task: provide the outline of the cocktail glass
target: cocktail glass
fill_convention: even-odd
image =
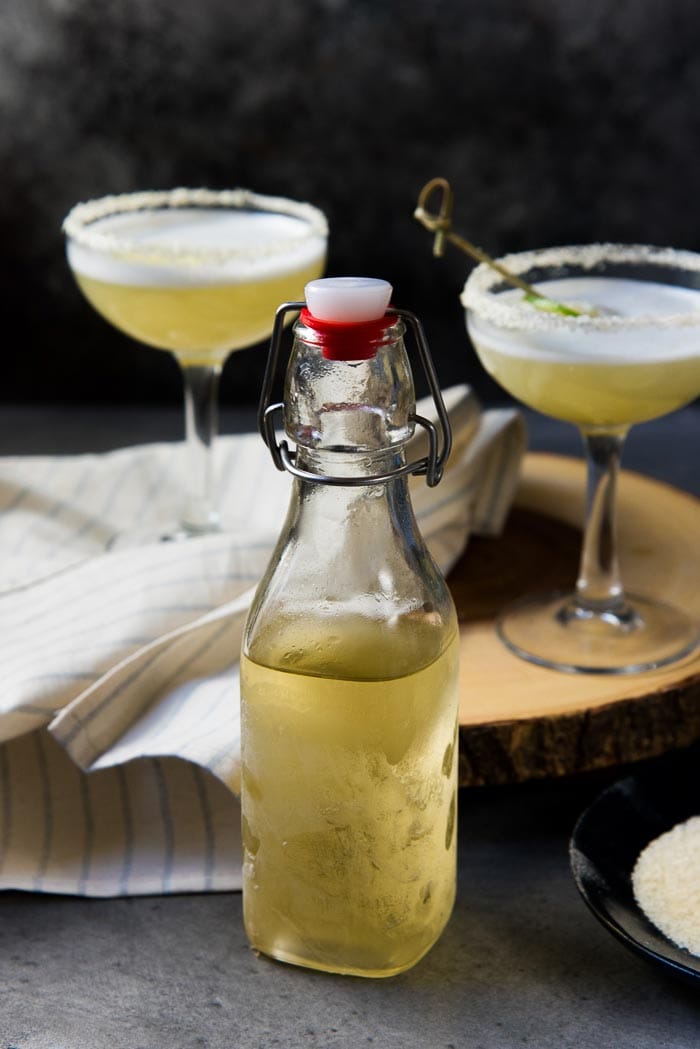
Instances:
[[[497,260],[548,299],[537,307],[488,265],[479,265],[468,278],[462,295],[470,337],[486,370],[511,394],[534,409],[579,426],[588,459],[588,495],[581,564],[574,593],[526,597],[503,611],[497,629],[503,641],[517,655],[536,664],[570,672],[631,673],[669,664],[692,652],[700,639],[698,622],[654,596],[626,595],[620,577],[616,545],[615,506],[616,481],[623,444],[630,426],[669,413],[694,399],[700,392],[700,254],[660,248],[603,244],[525,252]],[[573,306],[579,315],[565,315],[554,303]]]
[[[185,437],[189,452],[187,495],[181,520],[156,533],[135,531],[116,538],[118,543],[191,537],[221,530],[213,470],[213,444],[217,431],[218,383],[222,367],[230,352],[254,345],[270,335],[277,306],[283,301],[301,299],[305,282],[320,276],[326,259],[327,224],[323,213],[311,205],[237,189],[225,191],[179,189],[110,196],[76,205],[64,221],[68,262],[85,298],[114,326],[148,346],[173,352],[183,371],[185,392]]]

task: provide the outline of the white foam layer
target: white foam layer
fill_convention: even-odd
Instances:
[[[651,362],[693,357],[700,354],[700,290],[652,282],[609,277],[585,276],[537,282],[537,290],[553,300],[574,306],[593,307],[601,314],[593,318],[553,316],[566,323],[540,326],[539,315],[544,316],[546,322],[551,316],[523,302],[523,291],[514,289],[491,296],[498,299],[501,313],[511,308],[519,316],[525,311],[525,321],[521,327],[496,325],[490,312],[485,315],[477,309],[468,311],[468,327],[473,340],[485,348],[519,358],[564,362],[617,363]],[[678,317],[684,317],[684,324],[671,323]],[[643,316],[645,324],[638,323]]]
[[[77,206],[66,221],[67,251],[70,267],[85,277],[125,285],[173,286],[267,280],[318,263],[325,253],[327,232],[323,215],[309,206],[274,198],[261,198],[248,194],[239,203],[232,199],[230,207],[218,201],[228,195],[206,192],[205,203],[194,207],[180,203],[175,191],[170,194],[133,194]],[[287,214],[272,210],[254,210],[261,200],[266,206],[276,202],[287,209]],[[193,204],[204,191],[179,191],[190,195]],[[205,206],[210,197],[212,206]]]
[[[374,278],[352,277],[319,278],[308,283],[305,288],[305,296],[307,307],[313,316],[320,320],[341,323],[356,323],[382,319],[389,304],[393,288],[387,281]]]

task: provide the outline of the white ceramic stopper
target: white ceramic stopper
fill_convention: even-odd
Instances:
[[[392,285],[381,279],[358,277],[336,277],[313,280],[305,285],[305,299],[309,312],[319,320],[341,323],[357,323],[380,319],[384,314],[389,304],[392,292]]]

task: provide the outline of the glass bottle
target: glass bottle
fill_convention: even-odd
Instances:
[[[340,277],[306,285],[307,305],[298,321],[285,383],[284,425],[297,453],[276,443],[268,409],[266,438],[276,460],[296,474],[286,522],[249,614],[242,647],[241,670],[243,774],[244,921],[251,946],[279,960],[327,971],[377,977],[403,972],[420,959],[440,936],[454,904],[456,871],[458,623],[451,596],[419,533],[409,498],[407,472],[424,472],[437,482],[434,458],[407,465],[404,448],[416,424],[413,383],[403,340],[404,324],[397,311],[385,312],[392,289],[386,282]],[[449,452],[449,427],[442,407],[444,456]]]

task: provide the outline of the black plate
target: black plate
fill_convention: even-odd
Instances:
[[[648,920],[634,899],[631,882],[632,870],[639,855],[649,842],[678,823],[700,813],[700,749],[696,748],[660,759],[640,773],[622,779],[603,791],[579,818],[570,841],[570,864],[577,886],[585,902],[604,926],[627,947],[675,974],[696,981],[700,979],[700,959],[674,944]]]

